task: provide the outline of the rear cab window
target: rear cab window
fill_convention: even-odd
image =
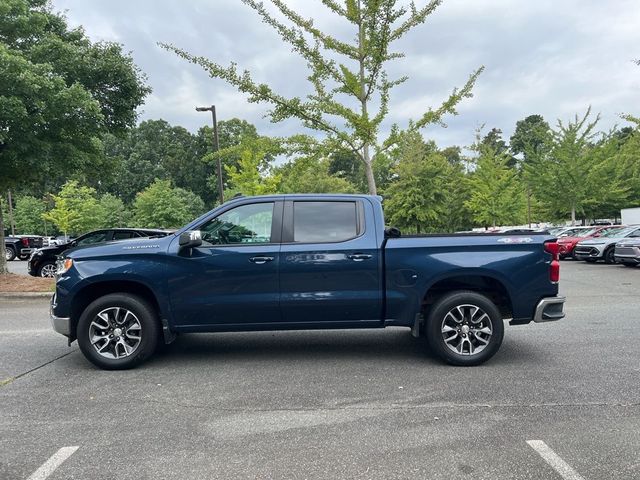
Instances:
[[[362,235],[364,229],[363,210],[361,202],[357,201],[293,201],[293,209],[292,242],[297,243],[334,243],[347,241]]]

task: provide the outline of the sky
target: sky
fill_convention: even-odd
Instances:
[[[459,115],[445,118],[446,127],[430,126],[423,130],[424,137],[435,141],[441,147],[472,144],[477,128],[501,128],[507,141],[518,121],[532,114],[541,114],[553,127],[559,118],[566,122],[591,106],[594,113],[601,113],[600,129],[604,131],[626,123],[618,117],[624,113],[640,115],[640,67],[632,61],[640,58],[640,0],[446,0],[427,20],[395,44],[395,50],[405,54],[404,58],[391,62],[387,69],[391,79],[406,75],[410,78],[392,92],[388,120],[382,125],[381,139],[393,123],[405,128],[409,120],[419,118],[429,107],[437,108],[455,86],[461,87],[471,73],[481,65],[486,66],[474,89],[474,96],[458,105]],[[54,10],[65,12],[72,27],[82,25],[91,39],[120,42],[147,77],[153,91],[140,111],[140,120],[161,118],[194,131],[211,119],[194,111],[195,106],[215,104],[219,120],[237,117],[254,123],[262,135],[284,136],[305,131],[295,119],[273,125],[265,115],[268,105],[247,103],[245,96],[223,81],[210,78],[204,70],[160,48],[156,42],[166,42],[224,65],[235,61],[240,69],[250,70],[256,80],[269,84],[284,96],[304,96],[310,93],[306,65],[254,11],[238,0],[53,0]],[[355,34],[347,22],[326,10],[319,0],[289,0],[288,4],[327,32],[349,41]],[[425,0],[415,0],[419,7]]]

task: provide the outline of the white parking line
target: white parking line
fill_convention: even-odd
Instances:
[[[62,447],[53,455],[26,480],[44,480],[50,475],[67,459],[79,448],[78,446]]]
[[[580,475],[569,465],[541,440],[528,440],[527,444],[535,450],[550,466],[556,470],[563,479],[568,480],[584,480],[584,478]]]

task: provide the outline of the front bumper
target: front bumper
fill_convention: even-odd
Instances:
[[[544,297],[537,305],[534,316],[534,322],[539,323],[559,320],[564,318],[563,306],[567,297],[561,296],[555,296],[553,297]]]
[[[56,294],[54,294],[51,299],[50,306],[50,320],[52,324],[53,330],[70,338],[71,334],[71,319],[68,317],[59,317],[55,315],[56,303]]]
[[[632,246],[616,246],[614,255],[616,260],[621,262],[632,263],[640,263],[640,247]]]
[[[603,257],[604,250],[603,246],[597,245],[589,245],[587,246],[576,246],[574,250],[574,256],[578,259],[582,260],[588,258],[592,258],[599,259]]]

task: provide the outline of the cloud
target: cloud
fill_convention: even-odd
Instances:
[[[409,75],[410,79],[393,92],[389,118],[382,128],[386,131],[393,122],[404,126],[410,118],[417,118],[429,107],[436,108],[455,86],[462,86],[470,73],[481,65],[487,66],[474,89],[474,97],[463,102],[458,108],[460,115],[445,119],[449,128],[429,127],[424,134],[444,146],[454,144],[467,145],[473,141],[475,127],[481,124],[502,129],[509,137],[517,121],[533,113],[541,114],[553,125],[557,118],[566,119],[591,107],[602,114],[601,129],[606,130],[620,122],[619,113],[640,113],[640,68],[630,61],[640,56],[640,11],[635,0],[588,1],[518,0],[446,0],[433,16],[398,43],[397,48],[407,55],[389,66],[390,77]],[[297,121],[288,121],[274,125],[264,118],[267,106],[246,103],[246,97],[219,80],[211,79],[205,71],[159,48],[155,42],[164,41],[224,64],[234,61],[242,68],[250,69],[257,80],[267,82],[287,96],[303,96],[309,93],[306,66],[252,10],[235,0],[194,0],[182,2],[152,0],[93,2],[78,0],[54,0],[54,8],[66,11],[72,25],[82,25],[93,40],[111,40],[121,42],[147,76],[154,91],[141,111],[141,118],[162,118],[194,131],[208,120],[194,111],[195,105],[216,103],[220,119],[238,116],[256,124],[260,132],[272,135],[292,134],[303,130]],[[348,41],[354,34],[350,24],[331,15],[318,0],[295,0],[288,3],[319,26]]]

